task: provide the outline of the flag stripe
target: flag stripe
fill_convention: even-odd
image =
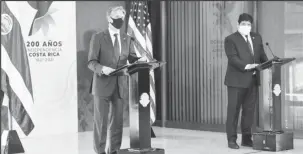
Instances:
[[[24,82],[26,87],[30,93],[32,98],[32,84],[30,76],[30,69],[28,64],[29,64],[27,56],[27,52],[22,34],[20,25],[18,21],[8,7],[5,2],[2,3],[3,7],[3,13],[7,14],[11,17],[13,21],[13,25],[12,29],[10,33],[6,35],[1,35],[1,43],[8,52],[7,53],[12,63],[20,74],[23,82]]]
[[[8,58],[8,57],[7,53],[5,49],[1,44],[1,51],[2,53],[1,58],[2,66],[1,66],[3,70],[1,76],[7,76],[8,78],[6,82],[7,87],[3,87],[3,85],[1,85],[2,90],[9,99],[3,99],[3,101],[9,101],[11,114],[22,129],[22,130],[26,136],[27,135],[33,130],[34,126],[33,122],[31,118],[30,113],[32,113],[32,98],[27,89],[22,81],[21,75],[19,74]],[[2,103],[5,104],[5,102]],[[23,100],[22,102],[20,101]]]
[[[1,135],[1,146],[6,146],[7,142],[7,139],[9,132],[8,130],[4,130]]]
[[[152,84],[153,82],[150,82],[150,94],[151,100],[152,98],[155,102],[155,95],[154,84]],[[151,79],[149,80],[151,81]]]
[[[151,121],[151,123],[152,125],[155,121],[155,113],[153,112],[153,108],[150,108],[152,112],[150,112],[150,115],[151,119],[150,117]]]
[[[145,48],[144,50],[141,45],[137,43],[134,44],[136,52],[136,53],[139,53],[139,55],[137,54],[137,56],[141,57],[142,55],[146,55],[148,59],[148,61],[151,61],[153,59],[151,54],[149,52],[145,52]]]
[[[153,124],[155,121],[155,111],[154,113],[155,108],[155,104],[154,100],[151,99],[150,102],[150,109],[151,113],[150,111],[150,117],[152,121]]]
[[[155,81],[154,76],[154,71],[152,69],[150,72],[150,77],[151,77],[153,81]]]
[[[150,96],[153,101],[155,101],[155,97],[154,92],[151,87],[151,84],[150,86]]]
[[[155,84],[153,79],[152,78],[152,74],[150,74],[150,94],[153,100],[154,99],[155,101]]]
[[[133,41],[135,42],[134,45],[136,46],[140,49],[142,49],[139,51],[143,52],[141,50],[143,49],[144,50],[146,49],[142,46],[141,42],[136,42],[136,40]],[[136,38],[135,34],[133,33],[135,33],[133,29],[130,27],[128,29],[128,34],[133,37]]]
[[[153,55],[151,51],[152,51],[152,45],[148,38],[147,39],[146,43],[147,47],[147,51],[150,55],[152,58]]]
[[[142,57],[140,56],[145,55],[146,55],[148,59],[148,61],[151,61],[153,59],[151,54],[148,52],[147,53],[145,49],[143,49],[143,48],[140,44],[136,43],[134,43],[134,47],[135,46],[137,51],[139,51],[137,52],[141,54],[136,56]]]
[[[151,100],[151,116],[150,114],[151,118],[153,124],[154,123],[156,118],[155,115],[156,110],[155,105],[155,89],[154,76],[154,72],[152,71],[150,71],[150,95],[152,99]],[[150,28],[151,23],[150,25],[149,23],[146,29],[146,42],[147,48],[146,48],[148,52],[149,52],[151,56],[153,56],[152,49],[152,44],[151,42],[152,38],[152,34]]]
[[[146,43],[147,47],[146,45],[146,51],[148,55],[149,59],[149,61],[153,60],[153,55],[151,51],[152,51],[152,46],[151,41],[150,43],[148,39],[146,39]]]
[[[33,97],[31,77],[30,73],[30,69],[27,55],[27,51],[25,46],[20,25],[18,21],[5,2],[1,1],[2,11],[2,15],[7,13],[6,20],[2,21],[4,26],[9,29],[11,26],[11,31],[6,31],[9,32],[5,35],[1,35],[1,71],[3,72],[1,76],[1,89],[7,96],[11,114],[22,130],[25,135],[27,135],[33,130],[34,126],[33,122],[30,115],[32,113]]]
[[[20,129],[21,127],[22,132],[19,133],[22,133],[23,131],[23,134],[19,134],[20,136],[23,135],[27,135],[34,129],[34,125],[32,120],[25,109],[23,105],[19,99],[14,92],[12,90],[7,93],[11,96],[9,96],[11,98],[10,100],[8,99],[2,101],[9,101],[10,103],[10,112],[11,114],[14,118],[10,120],[9,118],[9,121],[15,126],[17,123]],[[6,98],[8,98],[8,97],[7,95]],[[15,127],[13,127],[14,128],[15,130]],[[15,103],[12,103],[13,102]],[[18,133],[18,130],[17,131]]]
[[[153,49],[152,48],[152,44],[150,40],[146,34],[146,50],[150,53],[148,54],[154,55],[152,53]]]
[[[151,26],[151,24],[149,24],[146,29],[146,33],[149,40],[152,40],[152,33],[150,28]]]
[[[134,48],[137,56],[140,57],[141,57],[141,53],[139,52],[142,51],[137,49],[137,45],[134,45]]]
[[[144,44],[140,43],[142,42],[138,40],[138,43],[133,44],[137,47],[138,52],[139,50],[140,56],[143,55],[147,54],[143,51],[146,51],[146,47],[147,45],[145,41],[144,39],[145,44],[144,42]],[[129,35],[136,38],[134,30],[130,27],[129,26],[127,31],[129,32],[127,32],[128,34]],[[151,53],[152,52],[148,52],[148,55],[146,55],[150,62],[153,58],[151,57],[153,57]],[[139,34],[137,34],[142,36],[140,32],[137,30],[139,29],[135,29],[139,32]],[[152,44],[148,45],[151,46],[151,45]]]
[[[8,96],[4,93],[3,100],[2,101],[2,105],[8,107],[9,105],[9,100]],[[6,77],[6,74],[3,70],[1,73],[5,73],[4,74]],[[6,79],[7,78],[5,78],[5,79]]]
[[[154,81],[152,77],[152,74],[150,74],[150,81],[151,91],[152,89],[154,93],[155,90],[155,85]]]
[[[135,37],[144,49],[145,49],[146,45],[145,40],[141,33],[140,32],[136,27],[135,23],[131,16],[130,15],[129,22],[129,27],[127,28],[131,28],[133,33]]]
[[[151,108],[154,109],[155,109],[155,103],[154,99],[151,99]]]
[[[9,57],[5,48],[1,45],[1,63],[2,63],[1,67],[7,75],[9,79],[9,84],[6,86],[10,86],[10,87],[16,94],[21,101],[25,108],[28,112],[31,112],[31,107],[33,103],[33,100],[31,95],[23,81],[23,80],[20,74],[13,64],[12,63]],[[8,92],[9,91],[8,89],[10,88],[7,88]],[[10,99],[12,99],[11,97]]]
[[[151,26],[150,22],[148,9],[148,5],[147,1],[132,1],[131,4],[130,14],[128,24],[127,31],[128,35],[132,36],[132,37],[136,38],[135,42],[135,51],[139,53],[138,56],[145,55],[147,56],[149,62],[153,60],[152,37]],[[150,105],[151,113],[150,111],[151,124],[155,122],[155,104],[155,89],[154,76],[154,72],[150,71],[149,75],[150,85]]]

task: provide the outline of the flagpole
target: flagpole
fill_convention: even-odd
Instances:
[[[7,114],[8,120],[7,127],[8,125],[8,130],[12,130],[12,115],[10,111],[11,111],[10,109],[10,105],[9,100],[6,94],[2,91],[1,92],[1,99],[0,101],[2,102],[1,109],[3,105],[4,106],[7,106],[7,112],[8,110]]]
[[[12,123],[12,115],[10,111],[11,111],[10,108],[10,103],[9,102],[7,103],[8,109],[8,130],[12,130],[13,129],[12,126],[13,128]]]
[[[167,50],[167,45],[166,47],[167,41],[167,28],[166,23],[167,19],[166,8],[167,2],[165,1],[161,1],[160,4],[160,13],[161,33],[161,38],[160,36],[161,42],[160,48],[161,56],[161,61],[166,62],[167,60],[166,56]],[[167,65],[163,65],[161,69],[161,102],[162,108],[161,106],[162,112],[161,110],[162,120],[162,127],[165,127],[166,119],[167,118],[166,116],[167,94],[166,96],[167,88]]]
[[[7,108],[7,119],[8,117],[7,123],[7,127],[8,127],[6,131],[6,128],[3,128],[3,131],[1,135],[1,146],[3,149],[4,148],[1,152],[6,153],[5,151],[6,151],[8,147],[7,147],[9,143],[9,136],[10,132],[12,129],[12,114],[10,112],[10,105],[9,100],[7,96],[6,94],[5,96],[5,94],[1,89],[0,93],[1,91],[1,99],[0,101],[2,102],[1,107],[2,110],[2,106],[6,106]],[[2,143],[3,140],[4,143]],[[6,146],[4,147],[2,147],[2,146]],[[2,128],[1,129],[2,131]]]

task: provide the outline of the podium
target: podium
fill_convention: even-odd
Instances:
[[[281,67],[285,64],[295,60],[295,58],[280,58],[276,57],[264,63],[257,66],[256,69],[258,71],[262,71],[269,68],[269,82],[270,80],[269,87],[269,98],[264,102],[268,107],[264,117],[264,127],[262,131],[256,132],[252,134],[253,140],[253,149],[257,150],[274,151],[281,151],[286,150],[293,149],[293,132],[285,132],[282,127],[282,119],[281,92],[283,88],[281,85]]]
[[[110,74],[108,75],[115,76],[128,76],[129,82],[129,101],[130,135],[130,148],[126,149],[117,150],[117,154],[164,154],[164,149],[154,148],[151,147],[151,135],[150,112],[150,101],[149,96],[150,86],[150,82],[149,71],[159,67],[166,63],[162,62],[155,61],[153,62],[138,62],[128,65],[123,66],[119,68]]]

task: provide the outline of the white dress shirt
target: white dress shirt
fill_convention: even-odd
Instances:
[[[121,43],[120,34],[120,30],[116,31],[113,31],[113,30],[109,28],[109,34],[110,34],[113,45],[114,47],[115,38],[114,34],[118,34],[117,37],[120,49],[120,55],[121,53]]]

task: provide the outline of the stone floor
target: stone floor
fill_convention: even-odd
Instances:
[[[164,128],[158,127],[153,127],[157,137],[152,139],[152,147],[157,148],[161,148],[165,149],[165,154],[233,154],[250,154],[254,153],[263,154],[269,153],[268,154],[303,154],[303,140],[295,139],[294,144],[294,148],[293,150],[278,152],[270,152],[253,150],[252,148],[242,147],[237,150],[229,149],[227,146],[225,135],[224,133],[202,131],[198,131],[181,129]],[[93,150],[92,137],[92,132],[85,132],[81,133],[73,134],[56,135],[45,137],[37,137],[27,138],[21,139],[27,154],[95,154]],[[128,128],[124,128],[123,140],[121,149],[129,147],[129,133]]]

